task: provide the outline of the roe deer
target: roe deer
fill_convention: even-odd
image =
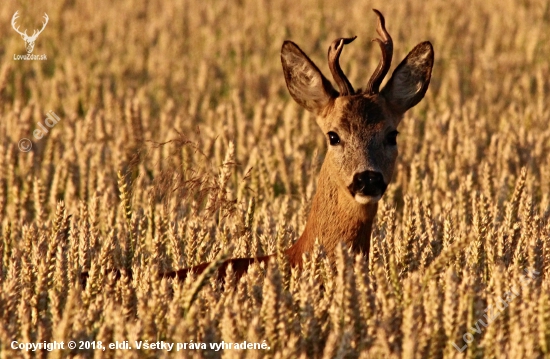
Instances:
[[[341,240],[357,252],[368,256],[372,226],[380,199],[392,178],[398,152],[396,143],[397,127],[405,112],[420,102],[427,90],[430,80],[434,56],[432,45],[429,41],[418,44],[395,69],[390,79],[380,92],[379,88],[390,67],[393,53],[393,42],[385,27],[384,17],[378,10],[374,10],[378,18],[377,32],[381,38],[373,40],[379,43],[382,51],[382,58],[368,83],[366,90],[355,91],[339,65],[339,58],[344,46],[356,38],[341,38],[334,41],[328,49],[329,68],[338,87],[338,92],[305,53],[292,41],[284,41],[281,51],[281,60],[287,87],[293,99],[307,110],[317,115],[317,123],[327,138],[328,150],[320,171],[317,189],[304,231],[296,243],[285,251],[291,265],[301,267],[302,253],[312,251],[316,237],[330,258],[333,254],[336,246]],[[254,261],[265,262],[274,255],[255,258],[240,258],[227,260],[218,268],[218,276],[223,278],[228,265],[232,263],[236,276],[240,277]],[[184,279],[190,271],[200,274],[209,264],[204,263],[194,267],[161,274],[165,277]]]
[[[382,51],[382,58],[368,83],[366,90],[355,91],[339,65],[339,58],[344,46],[356,38],[341,38],[334,41],[328,49],[329,68],[338,87],[338,92],[305,53],[292,41],[284,41],[281,51],[281,61],[288,90],[295,101],[309,111],[317,115],[317,123],[327,138],[328,150],[320,171],[317,189],[304,231],[296,243],[284,252],[292,266],[301,266],[303,253],[311,251],[317,238],[329,257],[333,256],[336,247],[341,240],[357,253],[363,253],[368,259],[371,232],[379,201],[392,178],[398,152],[396,143],[397,127],[405,112],[420,102],[427,90],[430,80],[434,56],[432,45],[429,41],[418,44],[397,67],[383,89],[379,88],[390,67],[393,53],[393,42],[385,27],[384,17],[378,10],[374,10],[378,18],[377,32],[381,38],[373,40],[379,43]],[[275,255],[261,257],[228,259],[218,269],[218,278],[224,278],[227,268],[231,264],[237,277],[242,276],[253,262],[266,262]],[[163,273],[162,277],[185,279],[190,271],[200,275],[210,263],[203,263],[194,267]],[[88,273],[83,273],[82,280],[86,281]]]

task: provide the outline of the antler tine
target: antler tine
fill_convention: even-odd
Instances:
[[[43,30],[47,24],[49,20],[49,18],[47,14],[45,12],[45,15],[43,16],[45,20],[45,22],[43,22]]]
[[[44,30],[49,20],[49,18],[47,14],[45,12],[45,15],[43,16],[45,20],[45,22],[43,22],[43,26],[41,30],[40,29],[36,35],[37,36]],[[35,36],[34,33],[33,36]]]
[[[14,30],[18,33],[23,36],[29,36],[26,33],[27,30],[23,33],[19,31],[19,25],[16,29],[16,21],[19,16],[18,15],[18,11],[15,11],[17,12],[13,15],[11,23]]]
[[[367,91],[370,95],[379,93],[379,88],[391,65],[393,53],[393,42],[391,37],[385,27],[385,20],[380,11],[373,9],[378,18],[378,23],[377,32],[382,39],[377,38],[372,40],[379,44],[382,52],[382,58],[373,74],[372,75],[367,86]]]
[[[340,38],[333,41],[329,48],[328,53],[328,57],[329,67],[333,77],[339,88],[340,96],[346,96],[353,95],[355,92],[351,84],[340,67],[339,60],[340,55],[344,46],[345,45],[350,43],[356,39],[356,36],[350,38]]]

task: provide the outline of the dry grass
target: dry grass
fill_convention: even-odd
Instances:
[[[166,2],[151,0],[137,4],[129,1],[10,3],[0,9],[0,318],[0,358],[272,357],[405,358],[541,358],[550,356],[550,109],[550,10],[548,2],[504,0],[467,5],[460,1],[355,2],[344,7],[336,0],[211,2],[201,1]],[[283,261],[268,268],[255,268],[229,291],[207,279],[182,284],[158,279],[156,272],[224,257],[226,250],[236,257],[273,253],[295,241],[303,229],[326,144],[313,119],[288,97],[278,56],[283,39],[295,40],[328,75],[325,57],[328,45],[337,36],[360,36],[342,55],[343,68],[356,88],[365,85],[379,58],[379,49],[371,43],[376,22],[372,6],[384,12],[399,61],[418,41],[431,40],[437,53],[433,79],[424,101],[407,115],[400,128],[398,169],[379,210],[369,264],[340,249],[334,268],[324,259],[320,249],[310,255],[304,272],[291,271]],[[173,352],[139,350],[72,350],[30,353],[10,350],[12,340],[23,342],[83,340],[108,342],[141,340],[189,343],[267,342],[270,350],[188,350]],[[48,61],[13,61],[13,54],[24,54],[24,42],[9,26],[13,12],[20,9],[22,27],[38,26],[45,11],[51,21],[38,39],[34,54],[47,54]],[[27,153],[18,151],[18,140],[31,135],[52,109],[62,120]],[[475,331],[488,306],[498,307],[501,297],[511,302],[492,323]],[[525,267],[541,272],[525,285],[520,284]],[[77,283],[81,271],[90,271],[89,285],[84,289]],[[110,268],[123,269],[122,279],[115,282]],[[464,346],[463,335],[472,341],[461,354],[452,345]],[[132,281],[124,270],[134,270]]]

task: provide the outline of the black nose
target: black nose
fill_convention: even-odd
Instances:
[[[382,174],[380,172],[370,171],[366,171],[359,173],[355,173],[352,184],[350,186],[350,190],[352,193],[352,195],[359,193],[365,196],[371,196],[375,197],[383,194],[386,190],[387,186],[384,181]]]

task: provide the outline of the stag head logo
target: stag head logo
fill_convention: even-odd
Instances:
[[[11,22],[12,26],[17,33],[21,35],[26,44],[26,50],[29,55],[34,51],[35,42],[40,33],[44,30],[47,24],[49,19],[47,14],[44,15],[45,22],[43,22],[42,30],[34,30],[32,36],[27,36],[27,29],[23,32],[19,31],[19,27],[20,26],[16,27],[16,20],[18,17],[18,11],[16,11],[12,18]]]

